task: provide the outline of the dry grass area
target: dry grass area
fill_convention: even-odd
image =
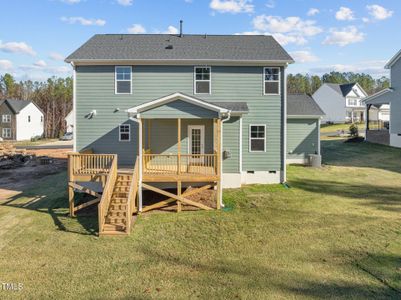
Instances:
[[[139,217],[130,236],[100,238],[96,237],[97,215],[80,216],[74,219],[67,217],[66,173],[46,177],[22,194],[0,202],[0,259],[1,281],[23,283],[25,288],[19,292],[0,291],[0,299],[30,298],[91,299],[301,299],[333,298],[338,299],[401,299],[401,150],[363,143],[344,143],[340,140],[323,141],[324,166],[321,170],[292,165],[288,171],[290,189],[278,185],[255,185],[224,192],[224,201],[232,210],[149,214]]]

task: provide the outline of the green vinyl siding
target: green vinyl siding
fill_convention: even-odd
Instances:
[[[287,124],[287,157],[296,159],[297,158],[304,158],[310,154],[314,154],[318,152],[319,135],[318,120],[316,119],[288,119]]]
[[[218,117],[218,113],[191,103],[181,100],[176,100],[171,102],[148,110],[141,113],[141,117],[146,118],[181,118],[208,118],[210,119]]]
[[[193,95],[193,66],[132,66],[132,95],[116,95],[114,87],[114,66],[77,66],[76,100],[77,117],[76,121],[77,135],[77,150],[90,146],[95,146],[95,151],[106,150],[110,152],[119,154],[119,161],[127,162],[132,161],[137,153],[136,139],[137,131],[132,130],[131,142],[118,143],[118,125],[127,121],[126,109],[151,101],[176,92],[184,93],[211,102],[238,101],[247,103],[250,112],[243,116],[242,136],[243,152],[243,170],[261,171],[282,170],[282,126],[281,122],[282,102],[282,96],[263,95],[263,67],[211,66],[211,95]],[[266,152],[260,153],[249,153],[249,124],[266,124],[267,132]],[[228,148],[233,151],[233,138],[237,141],[237,137],[228,137],[224,139],[223,149]],[[84,117],[94,109],[98,113],[91,119]],[[231,169],[231,159],[224,163],[224,168]],[[281,76],[285,76],[282,69]],[[109,145],[102,145],[105,141]],[[230,166],[225,164],[230,162]],[[231,126],[227,124],[223,126]]]
[[[223,151],[229,151],[231,157],[227,158],[223,157],[223,173],[239,173],[239,151],[240,153],[239,145],[239,141],[240,119],[237,117],[233,117],[227,121],[223,123]]]

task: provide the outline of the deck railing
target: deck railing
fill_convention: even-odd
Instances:
[[[139,164],[138,159],[137,157],[135,164],[133,172],[132,180],[131,180],[127,204],[127,214],[126,233],[130,233],[131,229],[131,225],[132,217],[133,213],[137,211],[137,207],[136,202],[138,190],[139,176]]]
[[[117,155],[113,155],[113,160],[112,158],[110,169],[108,170],[108,174],[105,186],[104,187],[102,195],[101,200],[98,206],[98,215],[99,229],[99,233],[103,232],[103,228],[105,223],[105,219],[108,212],[113,191],[114,187],[117,177]]]
[[[88,154],[76,153],[72,153],[68,155],[69,163],[69,175],[95,175],[101,173],[107,173],[111,167],[112,163],[116,156],[117,155],[111,154]]]
[[[188,174],[197,175],[218,175],[218,169],[217,154],[180,154],[182,155],[174,154],[145,154],[143,156],[143,174],[176,174],[178,175],[182,174],[186,175]]]

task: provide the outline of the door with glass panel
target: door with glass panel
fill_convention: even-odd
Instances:
[[[204,154],[204,138],[205,140],[204,129],[205,127],[202,125],[190,125],[192,126],[188,126],[188,152],[191,156],[190,160],[188,161],[191,163],[199,163],[203,161],[203,159],[202,155]]]

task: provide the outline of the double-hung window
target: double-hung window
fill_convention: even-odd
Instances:
[[[264,94],[267,95],[279,95],[280,93],[280,68],[276,67],[265,67],[264,70]]]
[[[249,151],[252,152],[265,152],[266,144],[266,125],[250,125],[249,140]]]
[[[211,92],[211,67],[195,67],[194,73],[194,94],[210,94]]]
[[[132,67],[130,66],[116,66],[115,69],[115,93],[118,94],[131,94],[132,92]]]
[[[2,123],[10,123],[11,121],[11,115],[2,115]]]
[[[119,141],[130,141],[130,124],[121,124],[119,127]]]
[[[3,128],[2,131],[2,137],[5,138],[11,138],[11,128]]]

